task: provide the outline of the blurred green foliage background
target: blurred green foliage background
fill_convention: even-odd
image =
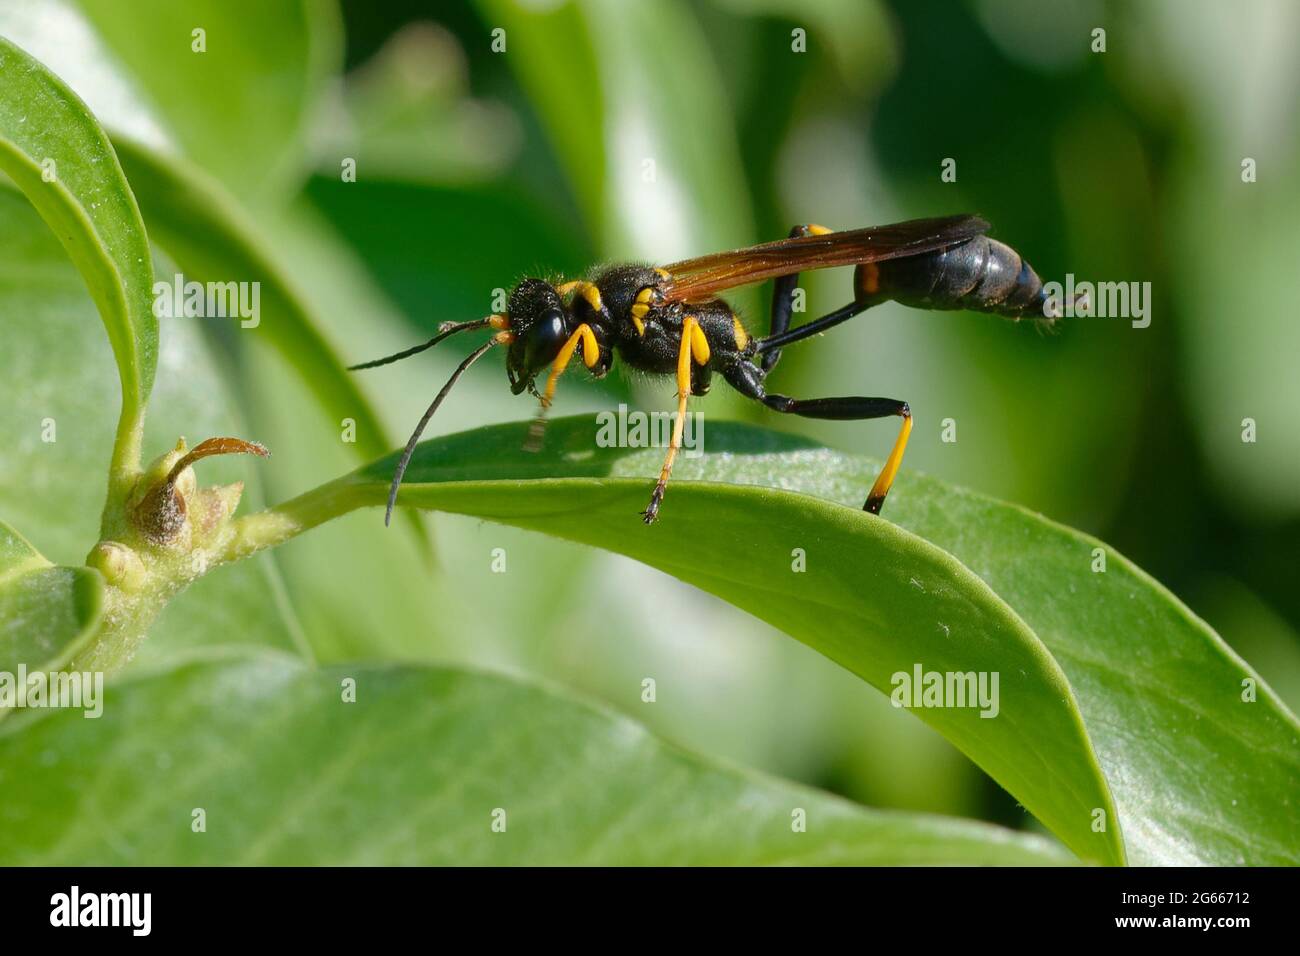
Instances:
[[[1300,249],[1300,6],[1281,0],[1238,8],[1211,0],[902,2],[755,0],[420,3],[309,4],[311,44],[282,43],[282,71],[230,92],[232,114],[267,117],[245,142],[206,140],[202,123],[179,131],[188,155],[237,195],[350,359],[361,361],[427,337],[440,322],[489,313],[494,292],[527,274],[580,273],[594,262],[630,258],[662,262],[784,236],[795,222],[843,228],[966,211],[980,213],[1047,278],[1151,282],[1151,327],[1110,319],[1077,319],[1050,336],[984,316],[881,307],[831,334],[788,351],[773,381],[790,395],[873,394],[908,399],[918,422],[905,466],[978,488],[1099,536],[1136,561],[1202,615],[1295,707],[1300,700],[1300,399],[1297,253]],[[1023,823],[1023,811],[940,737],[816,653],[695,589],[627,560],[467,519],[436,517],[437,567],[369,512],[335,522],[259,560],[279,610],[193,626],[220,593],[264,594],[231,567],[201,580],[163,615],[142,659],[237,629],[250,640],[308,644],[318,659],[445,659],[551,679],[596,695],[684,745],[843,793],[864,802]],[[356,465],[334,422],[257,336],[205,328],[216,369],[210,387],[276,455],[249,496],[276,502]],[[461,353],[450,347],[364,379],[395,435],[404,436]],[[501,367],[485,361],[468,375],[433,427],[439,433],[532,415],[531,400],[510,397]],[[894,426],[780,420],[718,389],[697,405],[709,416],[750,418],[849,450],[884,455]],[[572,374],[560,387],[560,414],[616,405],[669,408],[672,384]],[[810,317],[848,300],[848,273],[807,276]],[[299,128],[275,127],[277,95],[314,103]],[[766,287],[735,297],[754,330],[766,323]],[[289,88],[308,57],[319,86],[305,94]],[[113,21],[107,4],[81,3],[102,31]],[[641,680],[657,679],[658,704],[641,704]],[[69,560],[61,541],[33,539],[50,556]],[[940,182],[943,159],[956,159],[957,182]],[[1242,182],[1243,158],[1256,160],[1258,182]],[[1242,419],[1257,421],[1258,441],[1242,442]],[[956,420],[957,442],[941,442],[942,420]],[[507,553],[507,574],[491,573],[495,548]],[[342,181],[343,158],[356,159],[357,182]],[[1091,52],[1094,28],[1105,28],[1105,53]],[[154,407],[165,407],[167,352]]]

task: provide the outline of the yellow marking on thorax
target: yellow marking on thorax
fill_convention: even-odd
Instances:
[[[637,330],[639,335],[644,336],[644,318],[650,309],[655,290],[651,287],[646,287],[639,292],[634,303],[631,308],[630,315],[632,321]]]
[[[750,337],[741,320],[734,312],[733,315],[733,332],[735,341],[737,348],[743,351],[749,345]]]

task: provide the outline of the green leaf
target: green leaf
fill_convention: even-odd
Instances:
[[[32,0],[0,9],[0,31],[37,56],[84,98],[106,129],[127,134],[198,162],[239,195],[277,199],[302,176],[307,122],[327,83],[338,73],[342,58],[341,26],[337,5],[329,0],[189,0],[181,5],[167,0],[135,0],[128,17],[114,0]]]
[[[0,187],[0,230],[5,255],[0,256],[0,316],[22,316],[5,328],[0,359],[0,515],[19,517],[35,548],[57,564],[80,564],[97,537],[103,505],[103,468],[112,448],[114,415],[119,393],[117,374],[83,283],[55,237],[20,193]],[[200,644],[259,641],[283,647],[295,646],[295,628],[278,597],[277,554],[219,569],[204,576],[167,606],[143,652],[149,657]],[[181,433],[195,440],[214,435],[249,433],[232,413],[234,402],[205,347],[198,320],[168,320],[161,330],[160,365],[144,439],[150,448],[171,447]],[[204,482],[246,481],[244,510],[258,507],[261,467],[242,457],[207,461],[203,471]],[[0,629],[10,619],[0,612]]]
[[[524,425],[503,426],[439,439],[420,446],[400,501],[466,513],[604,547],[661,568],[756,614],[888,691],[888,675],[922,661],[927,670],[1001,671],[1002,713],[992,721],[949,710],[916,712],[950,738],[1084,858],[1105,859],[1121,829],[1129,859],[1134,863],[1279,864],[1300,862],[1300,820],[1289,807],[1300,778],[1300,725],[1259,676],[1168,591],[1102,543],[1021,509],[905,471],[891,494],[886,521],[857,511],[878,466],[869,460],[837,453],[791,437],[726,423],[709,424],[705,458],[680,461],[659,524],[647,529],[636,519],[659,463],[659,452],[596,447],[593,420],[573,417],[552,423],[543,455],[519,452]],[[355,504],[380,502],[392,471],[392,456],[340,481],[331,494]],[[1091,833],[1091,808],[1107,809],[1106,840]],[[790,551],[805,548],[809,570],[790,574]],[[1098,548],[1106,553],[1106,572],[1093,572]],[[1242,701],[1244,681],[1255,686],[1256,701]],[[1094,747],[1106,780],[1095,778]],[[722,485],[691,482],[700,478],[741,483]]]
[[[1053,864],[1070,862],[1067,854],[1041,838],[943,818],[867,810],[817,791],[720,767],[666,745],[629,720],[526,684],[467,671],[413,666],[360,666],[313,670],[276,654],[238,660],[195,662],[110,687],[101,719],[85,721],[79,713],[46,711],[0,725],[0,786],[5,792],[5,839],[0,842],[0,863],[13,864],[588,864]],[[795,810],[806,812],[806,833],[792,832]],[[194,809],[204,810],[204,832],[193,831]],[[343,685],[355,680],[355,703],[344,702]],[[494,813],[504,811],[505,832],[493,832]]]
[[[578,417],[552,422],[543,454],[521,452],[527,425],[507,425],[446,437],[421,445],[407,473],[400,503],[479,516],[624,553],[718,595],[792,635],[889,694],[894,674],[924,671],[999,673],[1000,710],[991,720],[974,708],[926,708],[916,712],[971,757],[1084,859],[1117,864],[1124,858],[1116,826],[1093,833],[1093,811],[1099,807],[1113,821],[1112,803],[1065,676],[1039,640],[987,585],[948,554],[889,522],[823,501],[761,487],[674,482],[659,523],[647,529],[639,518],[661,460],[661,453],[600,446],[592,418]],[[820,464],[820,450],[789,451],[789,442],[763,431],[710,425],[707,442],[713,454],[703,462],[710,477],[788,483]],[[391,456],[322,489],[319,502],[328,514],[385,500],[394,462]],[[282,510],[298,520],[317,521],[310,494]],[[679,478],[699,476],[702,462],[685,460]],[[806,554],[806,573],[791,572],[796,548]]]
[[[157,361],[157,322],[152,312],[152,262],[140,213],[109,140],[83,102],[40,63],[0,37],[0,170],[10,175],[58,237],[79,270],[97,306],[116,356],[122,391],[122,416],[112,469],[115,477],[138,465],[139,432]]]
[[[101,612],[104,583],[99,573],[89,568],[55,567],[7,524],[0,522],[0,672],[15,674],[20,664],[32,671],[57,669],[77,651],[93,633]]]
[[[1116,803],[1130,861],[1135,865],[1295,865],[1300,862],[1300,818],[1292,806],[1300,781],[1300,723],[1259,675],[1174,595],[1105,543],[1025,510],[918,475],[890,515],[974,568],[1028,623],[1053,654],[1069,678]],[[823,494],[838,480],[842,489],[867,473],[863,465],[848,457],[809,484]],[[1094,571],[1097,552],[1105,553],[1105,572]],[[1257,696],[1248,702],[1242,698],[1248,681]]]

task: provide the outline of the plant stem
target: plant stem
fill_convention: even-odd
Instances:
[[[316,487],[297,497],[274,507],[237,519],[233,524],[233,533],[220,558],[223,562],[242,559],[264,549],[276,546],[323,523],[360,507],[384,504],[386,490],[383,486],[356,481],[350,474]]]
[[[122,409],[115,436],[108,473],[106,497],[101,519],[100,538],[105,539],[113,537],[118,531],[123,520],[125,503],[142,471],[141,462],[144,421],[144,407],[136,405],[130,401],[124,391]]]
[[[136,476],[140,472],[144,418],[144,409],[140,407],[128,407],[125,400],[116,432],[109,473],[110,492]]]

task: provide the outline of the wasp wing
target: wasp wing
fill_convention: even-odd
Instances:
[[[725,290],[803,271],[830,268],[904,257],[946,248],[985,233],[990,225],[978,216],[963,215],[949,217],[922,219],[863,229],[789,238],[741,249],[698,257],[666,266],[669,277],[662,291],[665,299],[672,301],[697,301]]]

